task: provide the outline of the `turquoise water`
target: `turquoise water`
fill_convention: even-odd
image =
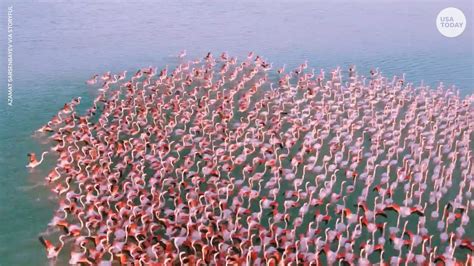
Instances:
[[[45,165],[32,171],[26,170],[26,154],[32,151],[39,153],[49,145],[31,136],[32,132],[50,119],[64,103],[77,96],[82,96],[86,103],[94,93],[83,82],[96,72],[131,70],[150,65],[162,66],[176,64],[176,56],[181,49],[186,49],[190,58],[204,55],[208,50],[217,53],[225,51],[242,58],[251,50],[272,62],[275,68],[287,63],[287,68],[296,66],[307,59],[311,67],[322,68],[346,67],[356,63],[359,72],[368,74],[369,69],[377,67],[388,76],[406,74],[407,80],[417,84],[421,81],[434,85],[441,81],[448,85],[455,84],[462,94],[474,93],[472,1],[446,1],[406,3],[399,1],[376,4],[369,1],[328,3],[303,1],[265,1],[258,3],[247,1],[237,4],[230,2],[214,3],[211,7],[209,2],[181,2],[153,4],[146,2],[131,4],[112,1],[101,3],[67,3],[21,2],[12,4],[4,1],[1,5],[2,44],[6,37],[6,9],[13,4],[14,33],[14,98],[13,107],[7,106],[5,85],[0,92],[0,152],[0,265],[47,265],[46,256],[36,237],[45,229],[55,207],[47,188],[39,186],[54,160],[49,156]],[[455,6],[464,11],[468,22],[466,30],[459,38],[449,39],[439,34],[435,26],[437,12],[448,6]],[[6,84],[6,50],[4,44],[0,54],[2,59],[0,82]]]

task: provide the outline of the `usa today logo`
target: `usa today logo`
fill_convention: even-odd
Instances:
[[[437,17],[436,21],[436,25],[438,30],[443,36],[451,38],[456,37],[460,35],[464,32],[466,25],[466,19],[464,13],[460,10],[451,6],[440,11]]]

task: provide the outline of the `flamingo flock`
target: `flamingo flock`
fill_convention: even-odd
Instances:
[[[215,57],[211,52],[201,59],[187,60],[185,50],[178,56],[180,63],[175,69],[142,68],[132,75],[126,73],[95,75],[85,83],[97,87],[97,96],[84,114],[79,113],[80,96],[69,102],[37,133],[53,142],[48,157],[57,156],[57,161],[45,180],[57,199],[58,207],[47,229],[39,238],[45,248],[48,259],[55,261],[62,253],[74,265],[319,265],[473,265],[472,216],[473,161],[474,95],[462,98],[453,88],[414,86],[402,77],[386,78],[376,69],[367,77],[360,76],[352,65],[346,72],[338,68],[328,73],[308,68],[307,61],[291,71],[285,66],[275,71],[266,60],[251,53],[241,62],[225,53]],[[42,163],[31,153],[29,167],[37,167]]]

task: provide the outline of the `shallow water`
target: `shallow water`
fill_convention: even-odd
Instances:
[[[253,3],[249,1],[236,4],[229,1],[209,6],[209,2],[180,2],[153,4],[142,2],[134,4],[109,1],[105,3],[42,3],[24,2],[14,4],[14,107],[6,106],[6,89],[1,89],[0,170],[0,265],[47,265],[47,261],[42,247],[36,237],[44,230],[51,217],[55,205],[46,187],[36,185],[42,181],[54,159],[48,156],[45,165],[30,172],[24,167],[27,153],[31,151],[39,153],[48,146],[32,136],[32,132],[50,119],[64,103],[77,96],[83,96],[85,107],[93,94],[83,83],[95,72],[130,70],[149,65],[163,66],[176,64],[175,54],[186,48],[191,59],[212,50],[215,54],[225,51],[243,58],[251,50],[273,62],[275,68],[285,64],[293,68],[307,59],[311,67],[320,68],[346,67],[355,63],[361,74],[368,74],[369,69],[377,67],[388,76],[406,73],[408,81],[418,84],[422,79],[427,84],[435,85],[442,80],[448,85],[455,84],[463,95],[474,93],[472,6],[471,1],[447,1],[406,3],[382,1],[383,5],[363,1],[351,3],[339,1],[335,3],[311,3],[307,1],[286,1]],[[434,22],[438,12],[449,5],[462,9],[469,23],[463,35],[452,40],[439,35]],[[1,2],[2,37],[5,37],[6,11],[10,3]],[[1,48],[2,62],[6,62],[6,49]],[[2,71],[0,81],[6,85],[6,73]],[[6,69],[6,63],[2,63],[2,69]]]

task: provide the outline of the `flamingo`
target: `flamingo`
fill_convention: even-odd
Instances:
[[[90,79],[86,81],[86,84],[91,85],[93,85],[97,83],[97,79],[99,76],[98,74],[94,74]]]
[[[181,59],[185,57],[186,55],[186,50],[182,50],[179,54],[178,57]]]
[[[43,161],[44,157],[48,152],[46,152],[46,151],[42,153],[40,161],[37,160],[35,153],[28,153],[29,163],[25,166],[28,168],[34,168],[41,164]]]
[[[46,248],[47,256],[48,259],[56,259],[58,256],[64,245],[64,239],[68,236],[64,235],[61,235],[59,238],[60,243],[58,246],[54,246],[50,241],[46,239],[42,236],[39,236],[39,240],[43,245]]]

